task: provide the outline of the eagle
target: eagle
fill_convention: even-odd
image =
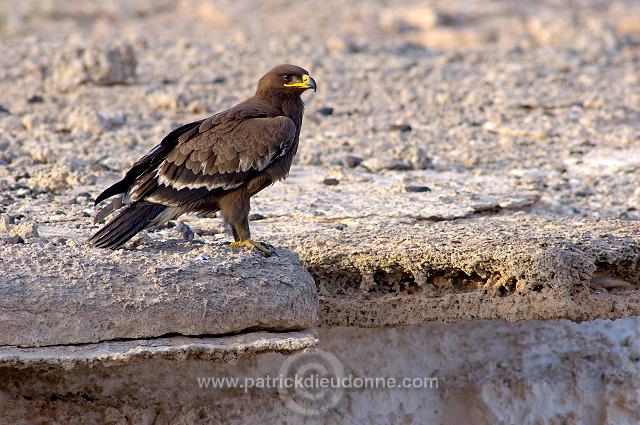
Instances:
[[[250,198],[277,181],[286,178],[297,150],[305,106],[300,95],[308,89],[317,90],[316,82],[304,68],[285,63],[272,69],[259,80],[254,96],[228,109],[201,120],[184,125],[172,131],[156,146],[132,166],[122,179],[102,192],[95,200],[96,206],[111,197],[118,196],[96,214],[96,222],[115,212],[115,216],[89,239],[90,243],[99,248],[117,249],[141,231],[173,220],[186,213],[193,213],[206,217],[215,217],[218,211],[232,231],[234,241],[230,246],[259,251],[269,257],[273,251],[265,244],[252,240],[249,225]]]

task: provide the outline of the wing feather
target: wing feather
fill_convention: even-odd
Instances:
[[[130,192],[132,200],[149,199],[169,205],[178,205],[216,190],[224,191],[239,187],[266,168],[276,159],[286,153],[293,144],[297,135],[297,129],[292,120],[284,116],[275,117],[237,118],[216,124],[211,118],[203,121],[199,128],[193,129],[180,136],[179,143],[159,166],[155,174],[133,186]]]
[[[180,139],[187,135],[193,135],[197,130],[203,121],[197,121],[182,126],[172,131],[164,137],[160,144],[154,147],[150,152],[135,163],[122,179],[105,190],[96,198],[95,205],[97,205],[106,199],[116,195],[127,193],[139,178],[151,170],[155,169],[175,147]],[[211,121],[215,116],[209,118]]]

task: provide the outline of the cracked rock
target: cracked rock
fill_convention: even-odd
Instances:
[[[39,238],[38,228],[37,224],[32,222],[24,222],[11,227],[10,233],[14,235],[19,236],[24,239]]]
[[[79,345],[64,345],[30,348],[0,346],[0,367],[27,368],[38,370],[57,368],[65,370],[85,366],[113,367],[135,361],[158,359],[180,361],[194,359],[215,363],[230,363],[264,353],[273,352],[287,354],[314,347],[317,341],[314,335],[308,331],[274,333],[258,332],[219,337],[207,336],[176,336],[144,339],[140,340],[112,341]]]
[[[133,48],[129,43],[119,42],[105,45],[71,46],[56,55],[53,61],[53,67],[52,78],[55,84],[62,88],[68,88],[85,83],[90,83],[101,85],[128,84],[135,80],[137,63]]]
[[[29,178],[28,183],[29,187],[33,190],[37,190],[54,193],[60,193],[71,186],[71,172],[66,166],[58,165],[53,166],[47,166],[38,170]]]
[[[280,330],[307,329],[315,323],[317,303],[315,283],[293,253],[279,248],[278,255],[268,259],[250,252],[237,252],[219,243],[196,247],[189,245],[190,255],[184,256],[180,245],[166,241],[141,248],[115,252],[90,248],[82,242],[70,240],[61,245],[54,245],[44,242],[0,247],[0,345],[19,345],[25,347],[36,347],[46,345],[94,343],[126,338],[150,338],[176,333],[183,335],[216,335],[240,332],[247,329],[260,330]],[[32,233],[24,236],[33,236],[35,229],[31,222],[24,227]],[[205,254],[210,261],[204,263],[196,258]]]
[[[72,109],[67,115],[65,129],[74,132],[80,132],[95,135],[99,135],[104,132],[112,130],[121,126],[127,121],[123,113],[115,113],[110,115],[99,113],[91,108],[81,107]]]

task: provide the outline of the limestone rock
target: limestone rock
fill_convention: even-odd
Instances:
[[[381,12],[379,18],[379,24],[384,30],[392,34],[395,34],[414,31],[424,31],[432,29],[438,22],[438,15],[434,8],[415,6],[407,8],[391,8]]]
[[[637,296],[640,285],[640,274],[636,265],[640,260],[640,224],[635,222],[537,217],[516,214],[478,217],[448,221],[392,220],[371,216],[359,218],[324,217],[320,220],[301,217],[287,224],[275,219],[263,222],[260,230],[271,242],[297,252],[316,280],[320,298],[320,321],[325,326],[384,326],[417,325],[434,320],[449,322],[461,320],[500,319],[506,320],[565,319],[583,321],[601,318],[613,319],[640,314],[640,302]]]
[[[32,222],[22,222],[17,225],[11,227],[10,232],[11,234],[19,236],[24,239],[39,238],[38,228],[37,224]]]
[[[525,210],[535,204],[539,195],[537,190],[529,188],[520,188],[518,180],[494,176],[471,176],[454,173],[440,173],[428,171],[402,172],[387,172],[383,175],[356,170],[342,170],[329,176],[320,167],[297,167],[285,183],[252,200],[254,207],[274,216],[288,216],[296,219],[328,222],[369,217],[387,218],[394,220],[447,220],[470,216],[478,212],[497,211],[504,209]],[[408,186],[428,186],[433,191],[420,193],[407,193],[404,188]],[[328,186],[323,182],[328,176],[341,182],[338,187]],[[295,198],[295,205],[289,202]]]
[[[354,327],[320,328],[318,348],[335,357],[346,375],[371,378],[417,379],[411,388],[354,388],[338,393],[337,405],[325,413],[302,416],[291,409],[273,388],[213,388],[211,380],[217,378],[237,379],[279,376],[287,359],[282,354],[268,353],[256,358],[242,359],[256,353],[255,345],[270,347],[275,340],[291,340],[278,346],[286,348],[311,344],[313,339],[291,333],[255,335],[260,344],[252,343],[252,335],[201,339],[180,338],[174,346],[168,346],[167,340],[106,343],[99,347],[48,347],[41,349],[0,348],[0,358],[7,359],[6,353],[20,353],[24,363],[13,362],[18,368],[0,367],[0,415],[6,423],[86,423],[87,418],[96,423],[138,422],[147,424],[200,423],[256,424],[279,423],[284,415],[293,423],[315,425],[343,423],[346,417],[350,422],[382,424],[401,423],[482,424],[571,424],[600,425],[604,416],[617,425],[636,425],[640,420],[637,392],[640,388],[638,361],[640,357],[640,318],[632,317],[613,321],[601,320],[578,324],[565,321],[531,321],[515,323],[500,321],[476,321],[451,324],[429,323],[419,327],[397,327],[366,329]],[[290,364],[314,370],[317,365],[308,361],[320,358],[301,353],[288,358],[297,360]],[[69,358],[49,362],[48,352],[69,353]],[[104,363],[97,361],[93,353],[107,353]],[[313,400],[305,388],[298,393]],[[113,352],[122,352],[122,362],[115,356]],[[74,367],[68,371],[56,366]],[[204,361],[196,361],[201,353]],[[238,364],[226,363],[238,359]]]
[[[217,363],[230,363],[265,353],[274,352],[288,354],[316,346],[317,339],[313,333],[306,331],[276,333],[262,332],[253,332],[235,335],[215,337],[211,336],[201,337],[172,336],[138,340],[115,341],[77,345],[65,345],[30,348],[0,346],[0,367],[46,369],[69,369],[81,366],[94,366],[107,367],[124,364],[135,361],[160,359],[185,361],[195,359]]]
[[[99,135],[104,132],[114,129],[121,126],[125,123],[126,119],[122,113],[106,114],[100,113],[92,108],[80,107],[71,109],[66,115],[65,129],[74,132],[78,132],[87,133],[93,135]]]
[[[35,346],[92,343],[125,338],[153,338],[168,334],[192,335],[214,335],[238,332],[248,329],[277,330],[306,329],[316,322],[317,299],[314,281],[292,253],[279,248],[278,255],[267,259],[255,253],[239,252],[220,244],[190,247],[186,256],[181,247],[166,243],[159,247],[115,252],[90,248],[83,243],[70,241],[63,245],[52,245],[44,242],[0,247],[0,327],[0,345]]]
[[[62,88],[66,88],[85,83],[91,83],[99,85],[129,84],[135,79],[137,63],[133,47],[125,42],[116,42],[107,45],[71,46],[59,53],[54,59],[52,77],[54,83]]]
[[[31,189],[55,193],[60,193],[70,187],[72,178],[69,168],[63,165],[54,165],[52,166],[46,166],[37,170],[32,177],[28,179],[28,184]]]

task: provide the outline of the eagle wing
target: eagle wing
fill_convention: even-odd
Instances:
[[[164,160],[140,176],[131,186],[127,193],[128,201],[147,200],[169,206],[180,206],[197,200],[212,193],[221,193],[238,188],[258,175],[278,158],[288,152],[297,137],[297,130],[293,121],[284,115],[275,117],[237,118],[217,122],[211,119],[205,120],[197,127],[193,127],[179,136],[176,146],[167,154]]]
[[[181,136],[187,133],[192,132],[194,128],[198,128],[202,124],[203,120],[184,125],[172,131],[156,146],[152,150],[139,160],[128,170],[123,179],[114,184],[102,192],[95,200],[95,205],[99,204],[103,201],[115,195],[127,192],[136,179],[146,172],[157,167],[176,146]]]

